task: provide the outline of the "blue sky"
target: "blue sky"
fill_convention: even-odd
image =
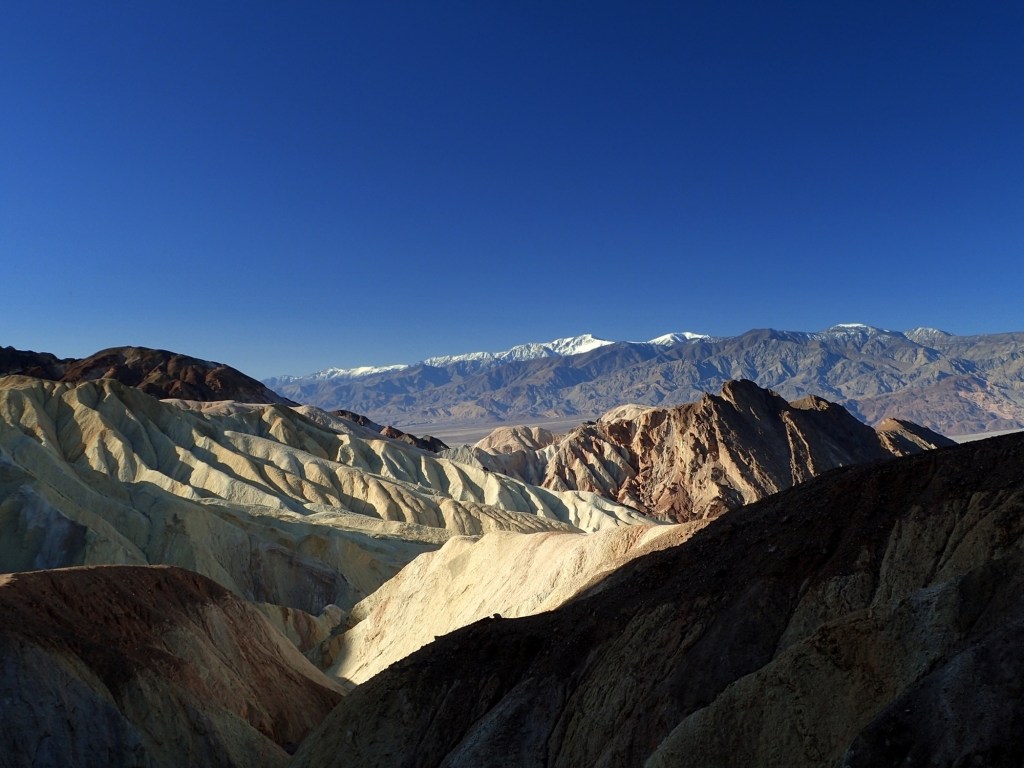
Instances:
[[[924,324],[963,334],[1024,329],[1024,5],[1017,3],[497,3],[15,2],[0,10],[0,253],[6,275],[0,344],[78,356],[123,343],[160,347],[230,363],[255,376],[308,372],[333,365],[385,364],[590,332],[606,338],[643,339],[682,329],[727,335],[760,326],[808,331],[851,320],[900,330]]]

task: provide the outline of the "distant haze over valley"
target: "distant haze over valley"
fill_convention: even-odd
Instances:
[[[896,332],[859,323],[844,323],[819,331],[752,330],[734,337],[715,337],[693,332],[669,333],[644,342],[605,340],[588,334],[541,343],[521,344],[502,352],[480,352],[432,357],[417,363],[378,367],[332,368],[304,376],[280,376],[263,382],[286,398],[327,409],[344,408],[412,430],[453,429],[486,424],[542,422],[593,418],[624,403],[665,406],[694,401],[704,392],[716,392],[728,379],[749,379],[790,399],[814,394],[840,403],[870,425],[890,416],[910,420],[947,434],[968,434],[1024,427],[1024,332],[959,336],[928,327]]]

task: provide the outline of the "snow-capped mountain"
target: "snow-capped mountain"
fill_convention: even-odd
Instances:
[[[487,352],[478,352],[446,356],[438,356],[425,359],[422,364],[439,367],[461,362],[491,361],[500,362],[530,360],[548,357],[561,357],[584,353],[615,342],[597,338],[590,334],[584,334],[578,336],[562,338],[547,342],[521,344],[504,351],[495,353]]]
[[[845,323],[814,331],[755,329],[733,337],[707,337],[691,332],[670,333],[642,342],[613,342],[587,334],[536,344],[523,344],[501,352],[483,352],[432,358],[417,365],[329,372],[264,383],[290,399],[328,409],[347,408],[378,421],[423,430],[438,424],[525,423],[572,417],[591,419],[623,403],[660,406],[692,401],[706,391],[716,392],[728,379],[749,379],[794,400],[812,393],[840,403],[871,424],[889,416],[906,419],[949,434],[966,434],[1024,426],[1024,334],[1010,333],[971,337],[955,336],[930,327],[901,332],[858,323]]]
[[[347,369],[334,367],[310,374],[304,375],[283,375],[267,381],[273,381],[275,385],[289,384],[302,380],[325,380],[358,378],[376,374],[400,371],[408,368],[409,364],[396,364],[383,366],[363,366]]]
[[[566,357],[586,353],[618,342],[602,339],[588,333],[580,335],[556,339],[551,341],[520,344],[499,352],[476,352],[430,357],[423,360],[418,364],[434,367],[443,367],[468,362],[475,369],[483,368],[490,364],[558,357]],[[398,372],[410,368],[411,364],[395,364],[384,366],[363,366],[351,368],[334,367],[306,375],[283,375],[267,380],[273,387],[305,382],[357,379],[378,374]],[[665,334],[645,342],[620,342],[628,344],[647,344],[659,346],[669,346],[690,341],[711,338],[706,335],[686,331]]]
[[[885,334],[891,334],[895,332],[861,323],[841,323],[832,326],[822,331],[810,334],[811,338],[822,339],[842,339],[847,340],[862,339],[872,335]]]
[[[682,343],[689,341],[696,341],[704,339],[710,339],[711,337],[707,335],[685,331],[683,332],[668,333],[650,340],[645,343],[661,346],[669,346]]]

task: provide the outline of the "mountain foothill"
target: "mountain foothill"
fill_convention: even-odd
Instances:
[[[637,344],[578,336],[501,352],[445,356],[414,365],[328,371],[260,382],[227,365],[144,347],[111,348],[81,360],[0,347],[0,766],[726,766],[1021,765],[1024,718],[1024,433],[957,444],[945,436],[1024,427],[1024,334],[961,338],[926,329],[902,333],[846,324],[815,334],[757,330],[731,339],[680,332]],[[476,443],[450,446],[423,432],[460,423],[497,427]],[[579,418],[557,434],[543,423]]]

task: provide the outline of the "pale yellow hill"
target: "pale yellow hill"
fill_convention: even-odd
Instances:
[[[321,656],[330,672],[348,687],[363,682],[384,668],[444,634],[482,619],[518,617],[554,609],[636,556],[683,542],[704,523],[681,525],[621,528],[588,535],[554,532],[528,534],[496,532],[477,537],[454,537],[438,551],[420,556],[386,584],[354,608],[350,620],[357,623],[351,630],[324,643]]]
[[[503,476],[437,458],[402,443],[369,437],[324,415],[319,423],[287,406],[159,401],[109,379],[70,385],[19,377],[0,378],[0,572],[97,563],[170,563],[203,573],[246,598],[317,612],[330,603],[347,608],[376,589],[418,554],[435,549],[452,536],[497,531],[596,530],[647,521],[630,509],[587,493],[559,493],[530,486]]]

